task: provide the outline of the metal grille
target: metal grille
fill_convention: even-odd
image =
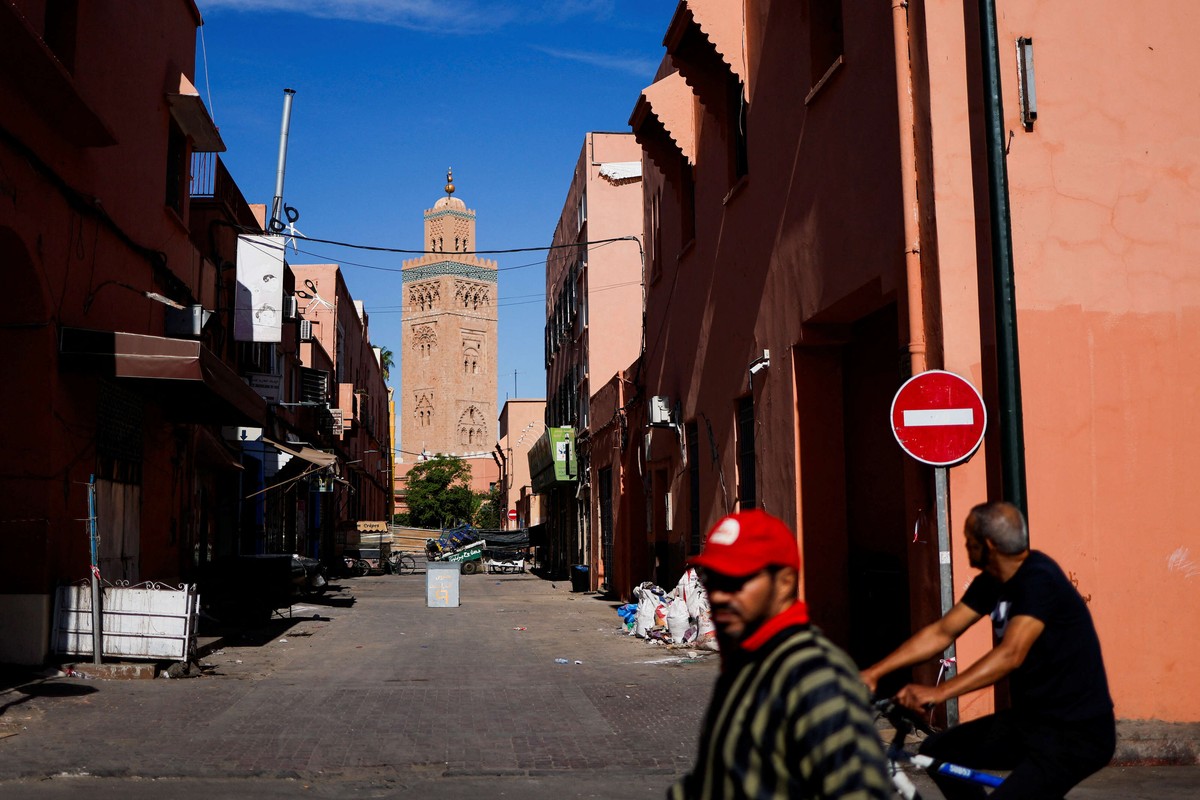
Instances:
[[[307,368],[301,368],[301,401],[305,403],[312,403],[323,404],[327,402],[328,396],[328,385],[329,375],[326,371]]]

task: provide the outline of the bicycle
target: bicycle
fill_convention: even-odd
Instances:
[[[417,562],[413,555],[403,552],[396,552],[389,555],[385,563],[385,571],[394,574],[402,575],[405,574],[414,574],[417,570]]]
[[[910,735],[917,731],[927,736],[934,731],[922,721],[917,719],[906,709],[895,702],[893,698],[875,700],[874,707],[878,715],[892,725],[894,734],[890,743],[885,743],[885,750],[888,761],[889,775],[898,796],[910,800],[921,800],[921,796],[912,780],[904,770],[905,764],[924,770],[932,769],[941,774],[993,788],[1000,786],[1004,779],[999,776],[947,762],[939,761],[928,756],[908,751],[905,746]]]

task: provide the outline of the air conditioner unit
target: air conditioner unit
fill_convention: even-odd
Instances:
[[[283,315],[285,319],[295,319],[298,313],[298,302],[295,295],[289,295],[284,297],[283,308]]]
[[[305,319],[301,319],[299,322],[300,340],[303,342],[311,341],[313,337],[312,326],[312,321]]]
[[[650,426],[671,426],[673,423],[671,416],[671,406],[669,398],[665,396],[652,396],[649,401],[648,416]]]

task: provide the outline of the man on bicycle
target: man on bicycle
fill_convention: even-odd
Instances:
[[[874,692],[880,677],[938,655],[981,617],[990,614],[997,645],[980,660],[937,687],[909,683],[895,696],[898,702],[916,712],[1010,677],[1012,707],[928,737],[920,751],[936,759],[972,768],[1012,771],[991,798],[1062,798],[1069,789],[1108,763],[1116,747],[1114,714],[1096,630],[1085,602],[1054,560],[1028,548],[1028,530],[1020,510],[1008,502],[977,505],[966,519],[964,534],[971,566],[981,570],[961,599],[945,616],[915,634],[887,657],[861,672],[862,681]],[[984,788],[930,772],[947,798],[983,798]]]

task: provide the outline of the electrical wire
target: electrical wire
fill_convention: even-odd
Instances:
[[[403,273],[403,267],[389,267],[335,259],[325,254],[298,248],[293,244],[286,243],[278,245],[265,242],[251,244],[261,250],[281,250],[285,252],[290,245],[294,252],[322,259],[325,263],[336,262],[339,267],[350,266],[377,271],[396,273]],[[452,251],[451,254],[467,255],[527,252],[572,247],[587,247],[589,252],[620,241],[627,241],[632,237],[620,237],[611,239],[588,241],[566,245],[555,245],[504,250]],[[331,243],[338,246],[367,249],[406,254],[424,254],[445,255],[445,251],[424,251],[374,248],[349,244]],[[504,272],[544,265],[544,260],[522,264],[495,268],[497,272]],[[284,239],[302,238],[308,241],[330,243],[325,240],[297,236],[285,235]]]
[[[466,255],[482,255],[548,251],[624,241],[638,241],[636,236],[626,236],[557,245],[547,245],[517,248],[463,251],[451,251],[451,254]],[[353,243],[309,237],[296,233],[289,236],[289,238],[348,248],[379,252],[422,255],[447,255],[445,250],[417,250]]]

